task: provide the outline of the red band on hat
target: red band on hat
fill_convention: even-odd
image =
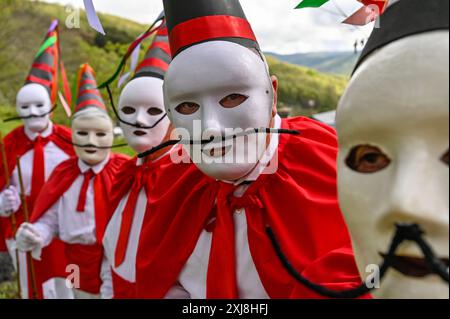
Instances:
[[[32,68],[38,69],[43,71],[51,73],[53,72],[53,68],[49,65],[42,63],[33,63]]]
[[[83,95],[87,94],[91,94],[99,96],[101,96],[100,92],[96,89],[87,89],[89,90],[84,90],[79,92],[78,96],[81,97]]]
[[[97,85],[96,81],[91,79],[87,79],[85,80],[84,80],[80,83],[80,87],[85,85],[88,84],[94,85],[96,87]]]
[[[92,100],[88,100],[81,102],[83,103],[78,104],[75,111],[76,112],[86,107],[90,106],[94,106],[104,110],[107,108],[99,101],[94,99],[90,99]]]
[[[34,83],[40,84],[42,85],[50,88],[52,83],[51,81],[45,80],[35,76],[31,75],[29,75],[26,80],[28,83],[28,81]]]
[[[181,48],[205,41],[221,38],[242,38],[252,40],[256,42],[256,37],[248,21],[242,18],[232,16],[219,15],[215,16],[209,16],[197,18],[181,23],[173,28],[169,36],[170,37],[171,51],[174,56]]]
[[[166,42],[155,42],[154,44],[153,42],[151,49],[156,48],[160,48],[162,50],[170,56],[170,45]]]
[[[157,36],[166,36],[168,35],[168,31],[166,27],[162,28],[157,31]]]
[[[137,72],[141,69],[147,67],[155,67],[160,69],[166,72],[168,70],[168,66],[170,66],[165,62],[159,59],[155,58],[150,58],[146,60],[145,60],[139,65],[139,69],[135,72]]]

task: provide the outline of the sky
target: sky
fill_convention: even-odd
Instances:
[[[346,25],[341,23],[345,18],[344,14],[349,15],[361,7],[360,3],[355,0],[332,0],[321,8],[293,10],[300,0],[242,0],[240,1],[257,37],[263,51],[287,54],[326,51],[352,51],[355,40],[367,39],[372,29],[372,25],[364,27],[357,27]],[[156,18],[163,9],[162,0],[94,0],[94,5],[98,11],[115,15],[143,23],[148,24]],[[77,7],[83,7],[83,0],[43,0],[48,2]]]

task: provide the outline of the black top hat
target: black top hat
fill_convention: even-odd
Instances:
[[[260,50],[256,37],[248,21],[238,0],[164,0],[164,8],[166,16],[172,55],[174,57],[187,48],[200,43],[217,40],[230,41],[244,46],[250,48]]]

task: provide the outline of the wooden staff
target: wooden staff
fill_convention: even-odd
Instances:
[[[29,213],[26,198],[25,190],[24,186],[22,173],[20,159],[21,158],[17,157],[17,161],[18,175],[20,187],[20,195],[22,203],[22,209],[24,214],[24,218],[25,222],[29,223]],[[31,255],[31,251],[26,253],[27,259],[27,266],[28,264],[31,279],[32,289],[32,293],[33,299],[37,299],[38,298],[37,293],[37,286],[34,265],[33,260]]]
[[[5,146],[4,143],[2,132],[0,130],[0,151],[2,159],[4,172],[5,176],[5,183],[7,189],[10,185],[10,178],[8,165]],[[20,276],[20,272],[19,253],[17,247],[15,250],[16,264],[17,275],[16,277],[18,289],[19,299],[22,295],[21,292]],[[17,228],[17,222],[15,214],[13,212],[10,217],[13,236],[14,239],[16,234]]]

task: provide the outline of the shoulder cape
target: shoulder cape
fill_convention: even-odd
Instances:
[[[24,126],[20,126],[12,131],[4,137],[5,149],[7,154],[8,170],[10,176],[16,167],[16,161],[17,157],[20,157],[33,148],[33,142],[25,135]],[[71,130],[65,127],[53,123],[53,132],[48,138],[69,156],[75,155],[72,145],[69,144],[63,140],[66,139],[71,140]],[[0,190],[4,188],[6,183],[5,173],[3,170],[3,164],[1,156],[0,158]]]

